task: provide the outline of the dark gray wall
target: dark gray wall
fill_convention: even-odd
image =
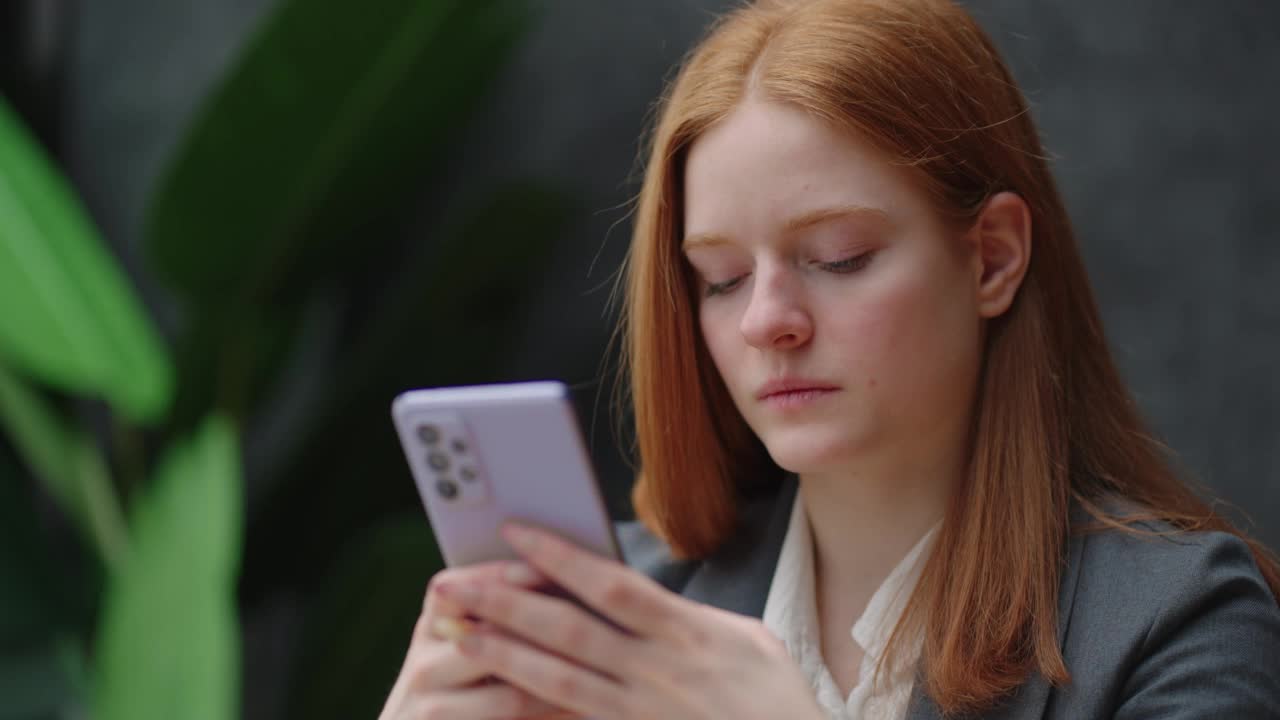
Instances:
[[[1008,57],[1035,109],[1081,239],[1119,362],[1153,425],[1209,490],[1246,509],[1271,547],[1280,547],[1280,223],[1274,210],[1280,154],[1273,140],[1280,95],[1274,88],[1280,63],[1280,3],[1243,0],[1207,3],[987,0],[969,3]],[[616,268],[630,233],[623,206],[637,188],[631,176],[644,120],[668,69],[697,37],[713,12],[731,4],[709,0],[547,0],[545,20],[503,79],[497,95],[464,140],[458,183],[465,185],[489,177],[548,177],[574,193],[584,210],[557,250],[561,273],[547,277],[511,367],[511,377],[556,376],[587,384],[610,329],[603,313],[610,273]],[[65,159],[92,212],[120,248],[133,257],[146,192],[190,113],[268,0],[117,0],[81,3],[61,133]],[[248,715],[272,717],[280,699],[266,679],[288,656],[290,600],[250,617]],[[618,490],[626,480],[603,420],[597,424],[597,457]]]

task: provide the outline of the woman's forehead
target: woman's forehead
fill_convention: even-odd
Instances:
[[[928,206],[906,169],[868,142],[821,121],[800,109],[775,103],[750,102],[740,106],[691,145],[684,168],[684,233],[686,237],[713,236],[735,225],[767,223],[782,230],[840,214],[887,220],[905,211],[916,211]]]

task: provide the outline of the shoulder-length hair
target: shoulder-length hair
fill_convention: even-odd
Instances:
[[[948,714],[986,708],[1037,671],[1055,684],[1069,679],[1056,638],[1057,598],[1073,498],[1106,524],[1123,525],[1098,507],[1103,495],[1126,497],[1180,529],[1219,529],[1240,535],[1174,476],[1161,445],[1149,434],[1112,360],[1071,226],[1023,97],[990,40],[966,12],[947,0],[774,0],[755,3],[727,14],[692,52],[662,100],[638,205],[625,279],[624,338],[640,468],[633,499],[638,516],[682,557],[705,557],[733,534],[744,489],[774,482],[781,476],[730,400],[698,333],[693,277],[680,252],[684,163],[690,145],[750,94],[792,105],[869,141],[911,167],[941,216],[971,222],[992,194],[1017,192],[1031,207],[1034,249],[1025,279],[1008,311],[989,323],[971,430],[968,473],[945,518],[929,566],[895,634],[895,648],[907,627],[922,632],[926,690]],[[1249,542],[1272,591],[1280,595],[1280,571],[1261,545]]]

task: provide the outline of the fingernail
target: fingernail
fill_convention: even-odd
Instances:
[[[514,562],[509,564],[504,568],[503,576],[506,581],[513,584],[523,586],[529,586],[537,584],[541,577],[530,567],[524,563]]]
[[[470,633],[470,628],[467,623],[456,618],[448,617],[439,617],[434,619],[431,625],[431,632],[433,636],[441,640],[454,641],[458,641],[466,637]]]

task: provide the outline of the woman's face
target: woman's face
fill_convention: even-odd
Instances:
[[[700,327],[709,352],[739,411],[779,465],[795,473],[815,473],[929,462],[964,443],[980,359],[982,327],[977,289],[983,273],[972,243],[942,222],[904,168],[867,143],[831,127],[790,106],[754,101],[745,103],[694,143],[686,160],[684,253],[698,277]]]

